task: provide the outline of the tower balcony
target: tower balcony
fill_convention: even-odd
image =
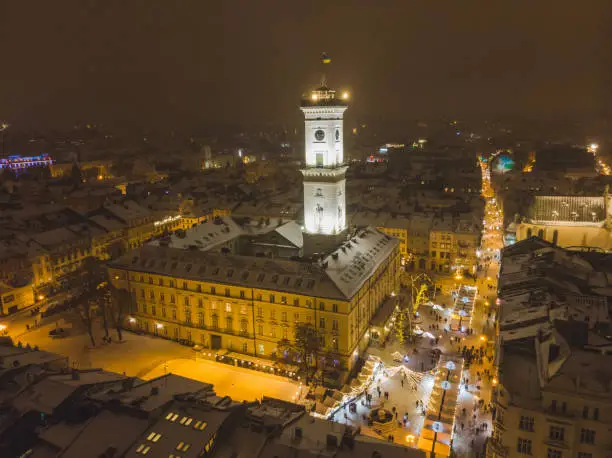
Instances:
[[[341,97],[337,97],[335,90],[322,86],[303,96],[301,102],[301,107],[348,107],[348,92],[344,92]]]

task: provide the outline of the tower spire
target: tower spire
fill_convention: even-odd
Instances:
[[[327,83],[325,69],[326,71],[326,65],[330,64],[331,60],[327,54],[327,53],[323,52],[320,59],[321,63],[322,70],[321,79],[321,87],[326,87]]]

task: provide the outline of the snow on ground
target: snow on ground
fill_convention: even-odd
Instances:
[[[282,377],[248,369],[233,366],[204,359],[174,359],[161,364],[143,376],[144,379],[152,379],[170,373],[212,384],[216,393],[221,396],[229,396],[236,401],[252,401],[267,396],[295,403],[300,394],[305,394],[306,389],[302,389],[301,383]]]

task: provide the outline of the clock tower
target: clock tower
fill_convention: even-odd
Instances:
[[[338,98],[336,91],[327,87],[323,78],[322,85],[302,98],[301,109],[305,117],[305,166],[302,170],[304,190],[304,225],[306,234],[337,235],[346,230],[345,174],[348,167],[344,165],[343,150],[343,113],[347,109],[348,93],[344,93]]]

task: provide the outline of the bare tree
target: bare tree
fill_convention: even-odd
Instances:
[[[314,361],[314,372],[316,373],[318,369],[318,358],[321,351],[321,346],[318,332],[312,324],[306,323],[298,323],[295,329],[295,338],[293,342],[285,339],[279,343],[279,350],[286,350],[294,355],[296,361],[305,374],[307,384],[311,379],[311,373],[313,368],[311,362]]]
[[[122,333],[124,320],[131,307],[132,297],[127,290],[119,289],[110,284],[108,289],[110,298],[109,314],[112,322],[116,330],[118,339],[120,342],[122,339]]]
[[[93,257],[88,257],[84,259],[79,275],[79,279],[83,290],[82,300],[79,303],[77,309],[82,322],[86,328],[91,340],[92,346],[96,346],[95,338],[93,332],[93,324],[103,301],[104,280],[106,275],[104,270],[99,261]]]
[[[95,338],[93,332],[93,324],[98,310],[98,306],[97,301],[93,298],[85,298],[79,303],[78,310],[79,316],[86,329],[91,341],[92,346],[96,346]]]

